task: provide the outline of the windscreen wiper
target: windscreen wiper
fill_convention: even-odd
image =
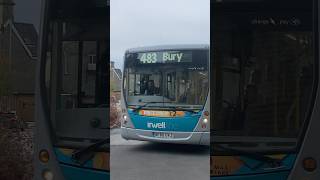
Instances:
[[[248,152],[243,150],[233,149],[235,148],[226,147],[220,144],[214,144],[213,146],[213,150],[214,152],[217,147],[221,151],[227,152],[233,154],[238,154],[261,162],[266,163],[272,167],[282,167],[283,159],[275,159],[258,153],[252,152]],[[245,163],[246,166],[253,170],[255,170],[259,168],[262,164],[258,164],[257,166],[253,167],[252,167]]]
[[[71,157],[73,161],[81,165],[85,164],[88,161],[93,158],[95,151],[103,145],[108,144],[110,140],[109,138],[105,139],[104,139],[97,142],[84,148],[78,150],[74,152],[73,151],[72,157]]]

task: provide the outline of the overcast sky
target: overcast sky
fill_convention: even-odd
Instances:
[[[172,44],[186,44],[201,43],[209,44],[210,40],[210,0],[111,0],[111,43],[111,60],[115,61],[117,67],[122,68],[123,55],[126,49],[141,46]],[[15,22],[25,22],[34,24],[38,30],[40,19],[40,6],[41,0],[14,0],[15,4]]]
[[[123,61],[123,56],[126,49],[136,47],[153,45],[174,44],[209,44],[210,40],[210,0],[111,0],[111,46],[110,48],[111,60],[116,62],[116,66],[122,69]]]
[[[16,4],[14,8],[15,21],[18,22],[22,22],[34,24],[34,25],[38,31],[38,29],[40,21],[41,2],[41,0],[13,0]]]

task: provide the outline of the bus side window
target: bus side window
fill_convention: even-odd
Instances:
[[[127,92],[127,87],[126,86],[127,82],[126,84],[127,80],[126,72],[124,72],[124,76],[123,79],[124,77],[123,84],[124,95],[126,98],[127,94],[126,96]]]
[[[133,96],[134,94],[134,86],[135,82],[134,84],[135,80],[135,74],[130,73],[129,76],[129,81],[128,90],[128,94],[129,96]]]
[[[66,41],[62,42],[62,61],[65,62],[61,64],[63,71],[59,72],[61,73],[61,80],[62,80],[58,86],[60,87],[59,97],[59,101],[60,103],[58,107],[58,109],[62,110],[65,109],[72,109],[77,107],[78,101],[77,96],[78,98],[78,89],[75,79],[79,78],[78,77],[78,73],[79,53],[79,42],[77,41]]]
[[[140,79],[140,74],[136,74],[135,77],[135,87],[134,94],[137,95],[141,94],[140,89],[141,84]]]

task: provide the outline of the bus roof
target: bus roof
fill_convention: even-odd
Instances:
[[[187,50],[204,49],[209,50],[209,45],[207,44],[182,44],[180,45],[165,45],[153,46],[149,46],[133,48],[126,50],[126,53],[131,53],[147,51],[154,51],[171,50],[178,50],[176,49],[183,50]]]

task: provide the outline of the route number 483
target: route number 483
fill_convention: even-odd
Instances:
[[[147,63],[156,63],[157,61],[157,54],[155,53],[143,53],[140,59],[141,62],[146,64]]]

